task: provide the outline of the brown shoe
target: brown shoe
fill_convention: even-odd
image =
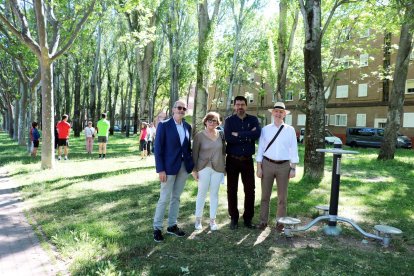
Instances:
[[[260,224],[256,225],[256,229],[263,230],[265,230],[267,226],[267,223],[261,222]]]
[[[284,231],[284,225],[279,223],[277,223],[275,228],[276,230],[276,231],[280,233]]]

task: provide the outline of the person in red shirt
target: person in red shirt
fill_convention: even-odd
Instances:
[[[68,158],[69,137],[69,135],[71,127],[69,123],[67,122],[68,120],[68,114],[63,114],[61,122],[60,120],[56,126],[56,128],[58,132],[58,160],[61,160],[61,150],[63,146],[64,148],[64,159],[67,160]]]

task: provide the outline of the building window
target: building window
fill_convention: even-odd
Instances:
[[[358,87],[358,97],[366,97],[367,95],[368,86],[367,83],[363,83],[365,84],[359,84]]]
[[[369,37],[370,33],[370,29],[369,28],[367,29],[362,30],[360,38],[361,36],[361,38],[365,38]]]
[[[329,124],[329,114],[325,114],[325,126],[328,126]]]
[[[414,113],[404,113],[403,116],[403,127],[412,128],[414,128]]]
[[[299,94],[299,100],[306,100],[306,96],[305,92],[301,91]]]
[[[293,101],[293,91],[287,91],[286,96],[286,101]]]
[[[336,114],[335,117],[335,126],[347,126],[347,114]]]
[[[306,122],[306,115],[304,114],[298,114],[297,125],[298,126],[305,126]]]
[[[325,94],[324,92],[325,98],[326,99],[328,99],[330,95],[330,87],[326,87],[324,88]]]
[[[375,118],[374,121],[374,127],[377,128],[384,128],[386,125],[387,119],[385,118]]]
[[[350,58],[349,56],[345,56],[341,58],[340,61],[339,61],[342,68],[345,69],[349,68],[351,64]]]
[[[357,114],[356,119],[356,127],[366,127],[366,114]]]
[[[360,62],[359,66],[361,67],[365,67],[368,66],[368,62],[369,56],[368,54],[361,54],[360,57]]]
[[[347,98],[348,96],[348,85],[339,85],[341,86],[337,86],[336,98]]]
[[[410,79],[406,80],[406,94],[413,94],[414,92],[414,79]]]
[[[329,118],[329,125],[335,125],[335,115],[330,115]]]
[[[284,120],[286,124],[291,125],[292,125],[292,114],[289,114],[285,116],[285,120]]]

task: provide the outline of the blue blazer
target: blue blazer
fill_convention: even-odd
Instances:
[[[187,172],[190,173],[193,169],[194,165],[192,157],[191,144],[191,126],[183,120],[183,124],[185,132],[185,136],[183,144],[181,145],[179,136],[174,119],[171,118],[159,123],[157,127],[155,140],[154,151],[156,166],[156,171],[157,173],[165,171],[167,175],[177,175],[181,167],[181,163],[184,162]]]

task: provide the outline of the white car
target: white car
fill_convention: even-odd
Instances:
[[[338,143],[342,144],[342,143],[341,139],[335,136],[327,129],[325,129],[325,144],[329,145],[333,145],[334,143]],[[305,135],[305,129],[301,127],[299,139],[299,143],[303,143]]]

